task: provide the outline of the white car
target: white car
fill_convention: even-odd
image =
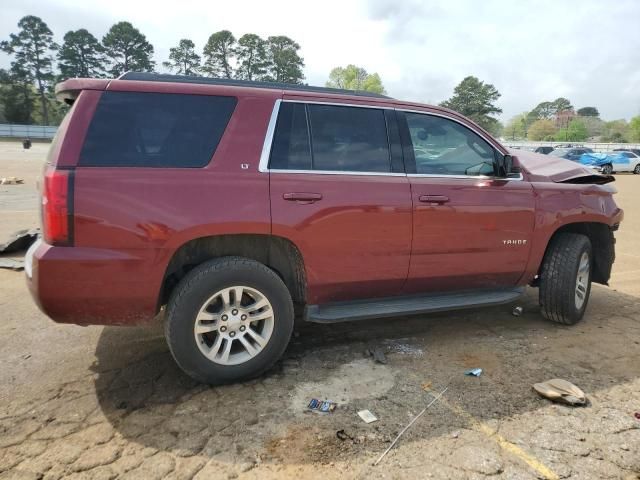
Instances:
[[[621,155],[627,158],[629,162],[614,162],[610,165],[613,171],[618,173],[623,172],[632,172],[635,174],[640,174],[640,156],[633,152],[629,151],[614,151],[612,152],[607,152],[607,155]],[[603,172],[605,167],[609,165],[607,165],[603,166]]]

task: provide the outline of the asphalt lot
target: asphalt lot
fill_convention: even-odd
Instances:
[[[594,286],[585,320],[572,328],[546,322],[540,315],[534,288],[516,304],[524,308],[523,316],[511,316],[512,305],[482,310],[328,326],[302,325],[297,330],[283,361],[263,378],[242,384],[213,388],[195,384],[174,365],[158,326],[129,328],[81,327],[55,324],[38,311],[27,291],[22,272],[0,271],[0,478],[176,478],[337,478],[481,478],[522,479],[545,478],[640,478],[640,422],[632,415],[640,410],[640,176],[619,175],[617,200],[627,215],[617,236],[617,259],[610,287]],[[38,225],[36,183],[47,148],[39,143],[25,153],[18,144],[0,143],[0,176],[24,177],[25,185],[0,186],[0,243],[13,231]],[[589,405],[580,409],[553,404],[533,393],[531,384],[556,377],[572,381],[588,393]],[[445,386],[448,392],[419,419],[379,466],[371,466],[400,430]],[[331,415],[308,414],[304,408],[311,397],[335,400],[340,407]],[[388,364],[376,364],[364,351],[374,347],[384,350]],[[367,425],[355,414],[369,408],[380,420]],[[485,369],[479,379],[462,375],[473,366]]]

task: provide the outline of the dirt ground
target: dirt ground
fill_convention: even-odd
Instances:
[[[466,478],[531,479],[535,478],[640,479],[640,421],[634,418],[640,403],[640,176],[619,175],[617,200],[627,215],[618,234],[618,256],[610,288],[594,286],[586,318],[574,327],[557,326],[541,318],[534,288],[516,304],[524,308],[523,316],[512,316],[512,305],[482,310],[327,326],[299,325],[283,360],[263,378],[241,384],[212,388],[194,383],[175,366],[158,325],[149,328],[81,327],[55,324],[40,313],[27,292],[22,272],[0,271],[0,478],[83,478],[98,479],[321,478],[325,479]],[[0,244],[11,232],[38,224],[36,185],[47,146],[36,144],[30,152],[23,152],[18,144],[0,143],[0,176],[23,176],[25,186],[0,186]],[[576,408],[552,404],[533,393],[531,384],[558,377],[574,382],[588,394],[589,406]],[[371,465],[406,424],[446,386],[448,390],[407,433],[378,466]],[[311,397],[336,401],[340,407],[327,416],[304,412]],[[385,350],[388,364],[377,364],[364,352],[375,347]],[[365,425],[356,412],[367,408],[380,419]],[[462,375],[471,366],[485,369],[479,378]]]

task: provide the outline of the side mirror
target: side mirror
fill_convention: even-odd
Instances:
[[[506,177],[512,172],[513,168],[513,159],[512,155],[508,154],[498,158],[498,177]]]

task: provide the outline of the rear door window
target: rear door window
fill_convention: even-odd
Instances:
[[[80,157],[79,166],[124,167],[204,167],[211,160],[236,105],[236,97],[107,91],[102,94],[89,128]]]
[[[269,165],[272,169],[357,172],[391,172],[389,141],[387,133],[387,126],[383,109],[283,102],[281,105],[273,141]]]

